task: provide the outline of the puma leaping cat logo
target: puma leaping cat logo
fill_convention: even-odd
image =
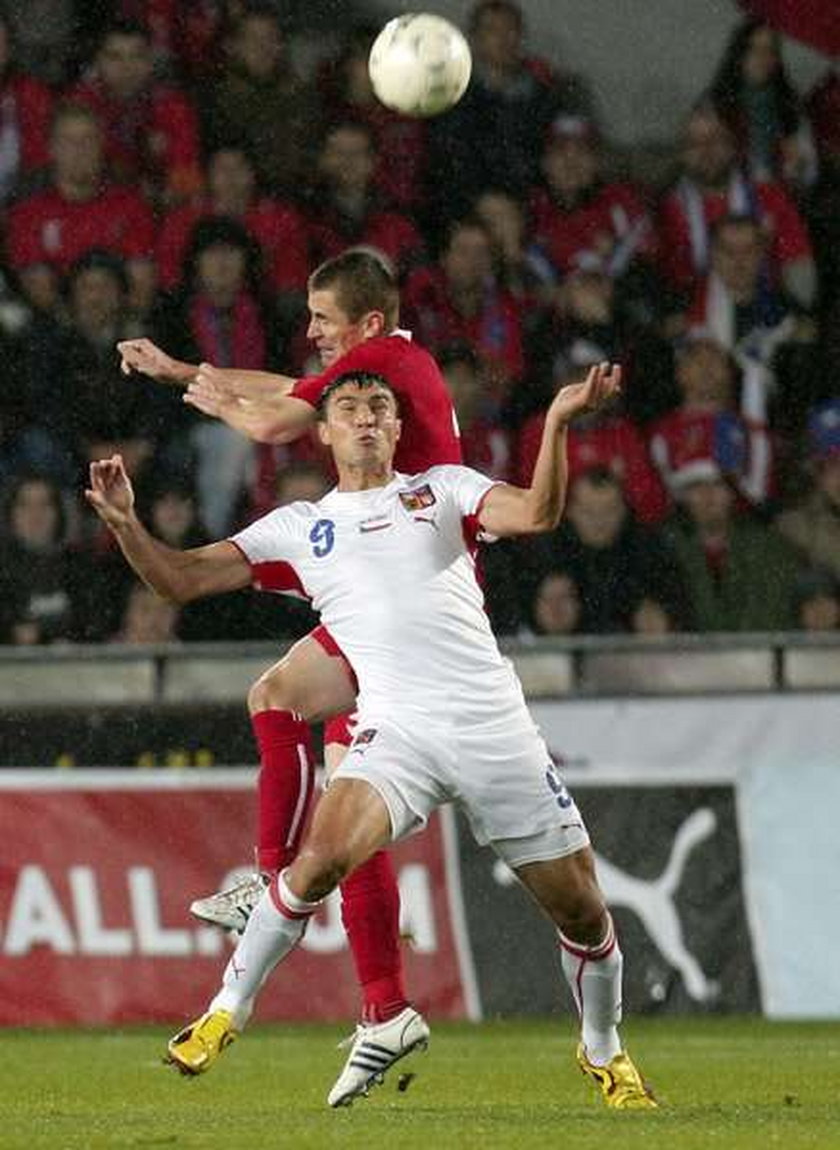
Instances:
[[[689,997],[705,1003],[717,997],[720,989],[717,982],[706,977],[698,962],[688,949],[674,899],[681,882],[689,856],[695,847],[714,832],[718,822],[714,812],[708,808],[700,808],[692,813],[679,828],[675,836],[668,862],[659,877],[653,880],[645,880],[626,873],[599,854],[595,856],[599,882],[609,905],[627,907],[637,915],[662,955],[680,974]],[[503,862],[499,861],[494,866],[494,878],[502,885],[508,885],[516,879]]]

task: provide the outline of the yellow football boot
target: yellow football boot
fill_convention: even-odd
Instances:
[[[595,1065],[588,1060],[583,1044],[579,1044],[577,1050],[577,1061],[582,1073],[595,1081],[599,1087],[606,1105],[611,1108],[636,1109],[657,1109],[658,1105],[627,1053],[622,1050],[604,1066]]]
[[[238,1033],[234,1027],[232,1014],[224,1009],[205,1014],[179,1032],[168,1042],[166,1063],[174,1066],[184,1075],[198,1075],[210,1069],[227,1046],[234,1041]]]

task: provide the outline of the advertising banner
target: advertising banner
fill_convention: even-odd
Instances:
[[[182,1020],[202,1012],[218,983],[231,946],[224,932],[200,924],[186,911],[191,900],[220,887],[235,866],[247,870],[251,854],[255,803],[251,771],[222,778],[212,772],[172,784],[142,775],[62,779],[61,773],[20,772],[18,786],[5,772],[0,793],[0,839],[4,846],[0,868],[0,1025],[23,1025]],[[438,1017],[462,1017],[472,1009],[459,961],[460,894],[457,853],[447,845],[447,815],[434,819],[427,833],[401,844],[394,856],[402,896],[404,929],[412,943],[406,947],[406,973],[415,994]],[[303,944],[270,980],[260,998],[257,1016],[269,1020],[355,1019],[358,1014],[357,993],[336,895],[310,923]]]

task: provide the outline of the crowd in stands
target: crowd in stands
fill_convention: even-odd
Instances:
[[[604,137],[587,80],[528,52],[522,7],[514,0],[476,0],[467,22],[475,66],[467,93],[453,111],[427,122],[388,112],[373,96],[365,65],[375,26],[347,27],[336,50],[303,68],[295,55],[286,6],[263,0],[124,0],[97,6],[41,1],[0,9],[0,642],[19,645],[71,641],[143,642],[296,637],[312,626],[312,614],[299,603],[245,593],[177,610],[140,587],[81,498],[89,461],[120,450],[134,480],[143,517],[155,533],[174,546],[194,546],[223,536],[279,503],[320,497],[332,480],[314,442],[260,446],[185,406],[176,389],[120,373],[116,341],[144,333],[182,360],[301,374],[314,367],[305,336],[306,275],[319,262],[356,243],[379,248],[400,274],[403,324],[436,355],[453,394],[467,463],[498,478],[528,484],[550,396],[599,360],[619,361],[626,371],[622,403],[572,426],[567,514],[557,531],[537,539],[487,545],[481,557],[488,612],[501,635],[538,635],[840,629],[840,78],[832,72],[807,97],[793,89],[775,31],[753,20],[740,24],[655,175]]]

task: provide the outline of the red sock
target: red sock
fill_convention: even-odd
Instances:
[[[379,851],[349,876],[340,886],[342,901],[342,920],[347,934],[363,996],[362,1017],[363,1022],[383,1022],[395,1016],[408,1005],[404,991],[399,936],[399,894],[392,864],[387,852]]]
[[[261,767],[258,780],[258,831],[257,864],[261,871],[275,871],[287,865],[297,852],[312,796],[314,777],[313,759],[309,726],[290,712],[277,710],[266,710],[252,715],[251,720],[260,754]]]

